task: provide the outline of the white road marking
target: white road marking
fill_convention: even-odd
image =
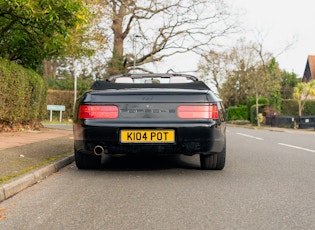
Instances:
[[[315,153],[315,150],[305,148],[297,146],[286,144],[283,143],[279,143],[277,144],[281,145],[293,148],[302,150]]]
[[[263,140],[265,139],[261,138],[253,136],[246,134],[240,133],[236,133],[239,135],[251,138],[258,140]]]

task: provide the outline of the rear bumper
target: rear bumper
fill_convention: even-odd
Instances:
[[[100,124],[94,124],[87,122],[80,124],[74,124],[74,146],[76,150],[84,154],[93,154],[94,147],[98,145],[102,146],[107,154],[140,154],[144,153],[155,154],[183,154],[187,155],[202,154],[210,154],[214,152],[221,152],[225,145],[225,124],[218,125],[215,121],[211,122],[208,122],[177,124],[160,123],[156,124],[150,124],[136,123],[114,124],[116,123]],[[120,129],[175,129],[175,143],[147,143],[143,144],[135,143],[129,143],[125,144],[120,142]]]

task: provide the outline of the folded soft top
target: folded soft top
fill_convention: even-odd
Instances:
[[[202,81],[198,81],[186,83],[170,83],[156,84],[136,83],[117,83],[105,81],[95,81],[91,87],[92,90],[99,90],[114,89],[118,89],[139,88],[157,88],[184,89],[205,90],[210,90],[208,86],[203,82]]]

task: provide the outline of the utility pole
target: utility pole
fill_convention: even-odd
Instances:
[[[75,74],[74,79],[74,99],[73,112],[75,110],[75,106],[77,98],[77,77]]]
[[[136,39],[142,37],[139,35],[134,35],[133,42],[133,53],[134,57],[133,66],[133,73],[135,73],[136,59],[137,59],[136,56],[137,56],[136,53]]]

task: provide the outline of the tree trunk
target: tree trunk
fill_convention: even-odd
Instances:
[[[123,32],[123,24],[124,16],[125,18],[127,11],[126,12],[126,7],[123,3],[119,8],[118,12],[114,12],[111,29],[113,30],[114,37],[114,41],[113,54],[111,59],[108,64],[107,69],[107,74],[110,75],[124,73],[127,71],[124,64],[124,54],[123,52],[124,48],[123,44],[124,40],[130,29],[131,28],[126,28],[125,32]]]
[[[258,102],[259,104],[259,99],[257,91],[256,92],[256,96],[255,94],[256,98],[256,112],[257,126],[260,127],[260,123],[259,112],[259,106]]]
[[[43,65],[43,74],[44,78],[52,78],[56,79],[56,75],[57,63],[50,60],[45,59],[45,61],[44,59],[42,63]]]
[[[57,76],[57,69],[58,63],[57,62],[53,62],[52,67],[52,76],[55,80]]]

